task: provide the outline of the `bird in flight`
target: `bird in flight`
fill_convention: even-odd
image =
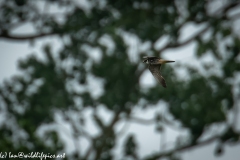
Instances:
[[[166,88],[166,84],[165,80],[162,76],[160,71],[161,67],[162,64],[174,62],[176,61],[166,60],[164,60],[157,57],[150,57],[146,56],[142,58],[144,59],[143,62],[144,63],[148,64],[148,67],[150,71],[153,75],[164,88]]]

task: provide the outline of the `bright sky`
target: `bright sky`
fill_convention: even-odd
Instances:
[[[41,49],[42,45],[46,43],[53,43],[55,47],[55,52],[60,45],[61,45],[56,38],[43,38],[36,41],[34,47],[30,46],[28,42],[16,42],[10,41],[0,40],[1,55],[0,56],[0,82],[9,79],[12,75],[20,73],[17,69],[17,61],[25,57],[30,54],[36,54],[40,57],[42,56]],[[156,134],[154,126],[143,126],[136,124],[131,124],[126,127],[128,128],[127,133],[135,133],[140,146],[139,151],[140,155],[146,155],[159,150],[160,136]],[[236,146],[227,146],[223,156],[219,157],[214,157],[214,150],[217,143],[214,143],[207,147],[203,147],[193,150],[188,151],[183,154],[183,159],[188,160],[200,160],[204,159],[213,160],[239,160],[240,154],[240,145]],[[174,60],[180,63],[188,63],[197,64],[197,62],[193,55],[195,47],[194,42],[185,47],[178,49],[167,50],[167,51],[163,53],[163,57],[167,59]],[[162,106],[160,103],[161,108],[158,107],[154,110],[143,110],[145,111],[136,110],[135,113],[140,117],[149,118],[153,117],[156,110],[158,110],[162,110],[164,103]],[[165,137],[167,142],[172,142],[176,138],[177,132],[168,128]],[[155,83],[153,77],[148,71],[144,76],[143,84]],[[189,35],[188,33],[194,32],[199,29],[190,24],[183,32],[183,35]],[[102,115],[106,115],[103,117],[108,117],[110,113],[102,108]],[[123,142],[125,136],[122,136],[119,140],[118,148]],[[68,142],[67,145],[70,150],[67,152],[71,152],[71,148],[72,142]],[[119,124],[117,128],[119,129],[123,127],[124,124]],[[22,28],[25,32],[28,28]],[[120,153],[118,149],[117,149],[116,154]],[[188,37],[182,37],[183,40],[187,38]],[[158,43],[164,43],[163,41]],[[91,126],[90,129],[94,129]],[[86,143],[83,144],[83,148]]]
[[[4,80],[8,79],[13,75],[20,73],[17,67],[17,61],[24,58],[30,54],[35,54],[41,58],[42,56],[41,49],[43,45],[47,43],[52,44],[51,46],[54,46],[54,51],[57,51],[61,44],[58,39],[53,37],[49,38],[42,38],[36,41],[34,46],[30,46],[28,42],[21,42],[7,41],[0,38],[0,46],[1,50],[0,59],[0,83]],[[160,146],[160,136],[156,134],[154,126],[144,126],[136,124],[131,123],[126,127],[127,129],[126,133],[135,133],[140,146],[139,151],[140,155],[144,155],[152,153],[159,150]],[[205,159],[210,160],[239,160],[240,154],[240,145],[236,146],[226,146],[225,149],[224,155],[220,157],[214,157],[214,150],[217,143],[214,143],[206,147],[203,147],[188,151],[183,153],[182,156],[184,160],[201,160]],[[201,69],[201,65],[193,55],[195,48],[195,43],[191,43],[186,46],[181,48],[174,49],[170,49],[162,53],[163,58],[176,61],[176,63],[170,65],[177,65],[178,63],[189,64],[196,66]],[[134,111],[137,116],[146,118],[147,119],[153,117],[156,111],[160,111],[167,110],[166,106],[162,102],[158,102],[160,103],[156,108],[151,110],[149,109],[143,111],[137,109]],[[182,35],[181,40],[183,41],[187,39],[191,35],[192,35],[204,26],[200,25],[188,24],[183,30],[181,34]],[[142,46],[136,38],[131,38],[127,37],[126,39],[129,39],[130,49],[128,51],[132,61],[135,61],[134,56],[135,52]],[[152,85],[156,82],[150,72],[145,72],[141,80],[142,85]],[[168,127],[165,136],[165,142],[173,142],[176,137],[179,133],[169,128]],[[74,148],[73,143],[67,136],[62,134],[61,136],[66,143],[67,147],[66,146],[67,152],[71,152]],[[27,30],[29,34],[35,31],[29,26],[23,26],[13,32],[20,33],[25,33]],[[112,114],[104,108],[100,108],[100,114],[105,118],[105,122],[107,123]],[[76,1],[80,7],[85,8],[86,12],[92,6],[85,0],[80,1]],[[116,155],[120,154],[119,146],[121,146],[126,136],[122,136],[119,140],[119,142],[116,148]],[[165,37],[156,44],[156,48],[160,47],[169,39]],[[97,132],[92,123],[89,121],[89,130],[94,133]],[[122,123],[116,127],[119,131],[126,124]],[[211,56],[206,56],[205,59],[210,62],[213,60]],[[60,117],[58,117],[58,122],[61,122],[67,129],[68,126],[62,122]],[[87,143],[82,143],[80,147],[86,148]],[[59,8],[52,8],[48,11],[59,10]],[[91,115],[90,111],[87,111],[86,115]],[[91,56],[96,57],[97,51]],[[214,68],[213,71],[218,72],[217,68]],[[184,75],[184,72],[179,72],[179,73]]]

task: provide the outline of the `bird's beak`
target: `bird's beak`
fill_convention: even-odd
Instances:
[[[169,60],[165,60],[161,59],[159,60],[160,64],[171,63],[176,61]]]

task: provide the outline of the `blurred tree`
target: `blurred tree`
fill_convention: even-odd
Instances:
[[[52,52],[52,44],[46,44],[43,50],[46,59],[40,59],[32,55],[18,62],[23,75],[14,76],[11,80],[2,83],[0,89],[0,109],[2,119],[0,130],[2,137],[0,141],[0,150],[6,152],[30,152],[35,151],[55,154],[65,152],[62,134],[68,134],[68,138],[73,140],[75,153],[67,155],[66,159],[141,159],[152,160],[162,158],[179,159],[180,152],[191,148],[209,144],[214,141],[219,141],[216,151],[217,156],[223,152],[224,145],[239,143],[240,132],[236,128],[238,108],[240,96],[240,85],[238,81],[240,66],[239,55],[240,45],[239,34],[234,31],[239,14],[240,1],[198,0],[153,1],[145,0],[94,0],[88,1],[66,0],[1,0],[0,5],[0,36],[1,40],[20,41],[28,40],[32,43],[42,37],[57,36],[63,44],[59,52]],[[129,135],[125,143],[122,156],[118,157],[113,153],[120,135],[116,130],[116,125],[123,121],[139,123],[143,125],[155,124],[160,135],[166,126],[179,127],[179,130],[188,130],[188,135],[178,138],[172,150],[164,150],[141,157],[137,151],[138,143],[134,135]],[[215,61],[211,65],[201,62],[203,73],[195,67],[187,64],[172,67],[167,65],[163,71],[171,76],[166,79],[169,85],[167,89],[162,88],[158,85],[153,87],[143,87],[139,81],[147,67],[141,63],[141,56],[146,55],[153,55],[158,56],[168,49],[183,47],[193,42],[196,46],[195,55],[199,61],[206,55],[211,55]],[[167,114],[158,114],[151,120],[135,117],[133,111],[136,107],[142,109],[155,105],[160,101],[164,101],[169,107]],[[202,26],[194,33],[189,33],[188,38],[182,39],[183,29],[192,24]],[[102,107],[112,114],[111,118],[106,124],[98,111]],[[22,34],[16,31],[20,27],[27,24],[31,26],[34,32]],[[89,119],[93,121],[98,134],[92,134],[87,126]],[[167,42],[159,50],[156,46],[161,38],[167,38]],[[177,73],[180,68],[185,69],[187,80],[180,77]],[[222,130],[209,134],[212,126],[224,126]],[[81,148],[79,140],[88,141],[86,147]],[[102,92],[96,92],[95,83],[102,87]],[[132,40],[137,41],[138,45],[131,47]],[[233,112],[233,120],[229,121],[228,115]],[[214,67],[218,69],[220,74],[211,71]],[[58,127],[57,122],[62,122],[62,126]],[[169,114],[174,119],[168,119]],[[93,113],[88,115],[87,111]],[[207,138],[202,138],[207,134]]]

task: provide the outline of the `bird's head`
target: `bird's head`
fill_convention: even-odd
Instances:
[[[168,63],[175,62],[175,61],[161,59],[157,57],[149,57],[145,56],[147,57],[143,57],[144,61],[143,59],[143,63],[154,65],[156,65]]]

